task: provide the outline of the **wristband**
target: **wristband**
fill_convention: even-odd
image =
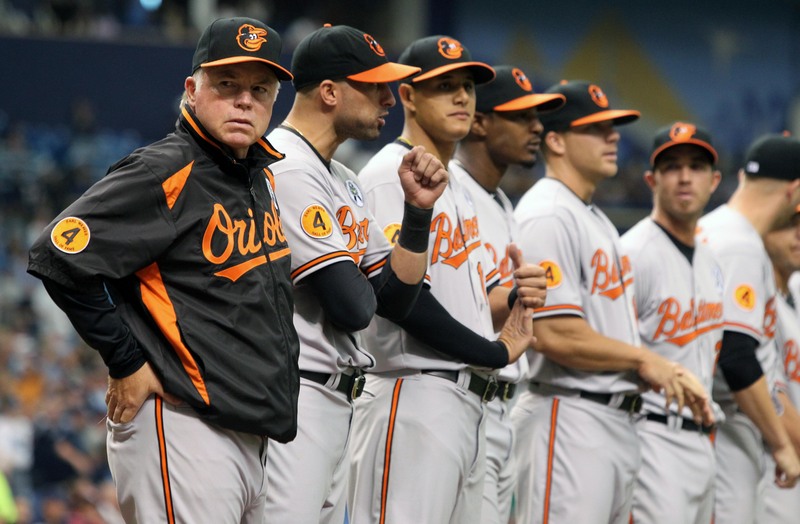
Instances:
[[[433,212],[433,209],[422,209],[405,202],[404,205],[404,213],[399,236],[397,243],[401,246],[409,251],[416,253],[423,253],[427,251],[430,232],[430,225]]]
[[[514,286],[510,292],[508,296],[508,305],[509,309],[513,309],[514,304],[518,297],[518,287]]]

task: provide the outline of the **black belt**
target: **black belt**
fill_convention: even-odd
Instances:
[[[363,392],[365,381],[365,377],[363,373],[359,371],[351,375],[343,373],[336,388],[336,391],[343,393],[351,400],[358,398]],[[310,380],[324,386],[328,383],[332,375],[324,373],[300,370],[299,375],[303,378]]]
[[[498,390],[498,383],[493,375],[486,379],[476,374],[470,372],[470,378],[468,386],[468,390],[479,396],[483,402],[489,402],[496,397]],[[439,370],[422,370],[421,373],[430,375],[445,379],[455,383],[458,383],[459,371]]]
[[[613,406],[610,405],[611,401],[617,396],[613,394],[596,393],[584,391],[580,391],[579,396],[582,398],[608,406],[617,408],[628,413],[639,413],[643,402],[640,394],[633,394],[625,395],[622,401],[619,405]]]
[[[518,384],[504,381],[497,381],[498,388],[497,397],[504,401],[507,401],[514,397],[516,390]]]
[[[695,423],[692,419],[682,418],[682,429],[692,431],[699,431],[706,435],[710,435],[715,430],[715,425],[706,426]],[[655,421],[669,426],[668,417],[664,415],[652,413],[648,413],[646,416],[646,420]]]

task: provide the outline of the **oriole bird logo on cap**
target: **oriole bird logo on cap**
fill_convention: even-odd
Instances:
[[[671,128],[669,133],[670,139],[676,142],[681,142],[686,141],[690,139],[695,135],[696,131],[696,126],[689,124],[681,122],[676,122]]]
[[[385,52],[382,47],[375,38],[365,32],[364,37],[370,48],[378,55],[382,57],[385,56]]]
[[[588,87],[591,98],[595,104],[602,108],[608,108],[609,104],[608,100],[605,94],[599,86],[593,84]]]
[[[446,37],[438,39],[438,50],[441,55],[448,59],[457,59],[461,57],[464,49],[460,42],[452,38]]]
[[[512,69],[512,74],[515,81],[523,90],[528,91],[532,91],[532,85],[530,81],[523,71],[518,68]]]
[[[236,38],[239,46],[243,49],[250,52],[254,52],[259,50],[263,44],[267,42],[266,37],[268,32],[264,29],[258,28],[250,24],[244,24],[239,29],[239,33]]]

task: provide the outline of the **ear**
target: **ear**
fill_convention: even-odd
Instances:
[[[645,182],[652,191],[655,187],[656,183],[655,176],[654,172],[652,170],[648,170],[644,172],[643,178]]]
[[[405,83],[400,83],[398,87],[398,94],[401,102],[403,106],[411,111],[412,113],[416,111],[415,101],[414,103],[415,94],[413,86],[409,84]]]
[[[721,181],[721,171],[719,170],[714,170],[712,175],[713,177],[711,189],[711,193],[715,192]]]
[[[551,153],[559,156],[563,156],[566,150],[564,136],[563,134],[555,131],[550,131],[546,133],[544,139],[547,147]]]
[[[197,83],[193,76],[188,76],[185,80],[184,85],[186,96],[186,101],[189,106],[194,110],[196,97]]]
[[[327,106],[333,106],[337,105],[341,97],[340,87],[337,83],[330,80],[323,80],[318,87],[318,90],[322,103]]]
[[[476,137],[482,138],[486,138],[488,134],[487,128],[491,123],[491,115],[483,113],[476,111],[471,125],[470,134]]]

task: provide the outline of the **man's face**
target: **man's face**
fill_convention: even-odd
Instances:
[[[800,214],[795,214],[789,224],[781,228],[766,234],[764,240],[767,251],[774,264],[782,273],[787,274],[800,270]]]
[[[718,185],[721,177],[720,173],[714,169],[708,154],[700,147],[689,144],[682,144],[668,148],[658,156],[653,171],[648,171],[644,178],[654,193],[654,206],[678,222],[696,221],[702,214],[712,194]]]
[[[245,62],[237,64],[204,68],[202,74],[187,79],[185,84],[189,103],[201,123],[214,138],[231,148],[236,158],[244,158],[250,146],[263,136],[269,124],[278,90],[278,81],[275,75],[267,65],[259,62]]]
[[[434,140],[446,142],[457,142],[468,134],[474,116],[476,98],[472,74],[466,69],[457,69],[413,85],[415,110],[414,115],[420,127],[428,133]]]
[[[342,102],[334,122],[334,126],[338,137],[362,140],[374,140],[378,138],[381,130],[385,124],[385,117],[388,113],[388,109],[395,105],[396,101],[387,83],[367,83],[346,80],[337,82],[342,94]]]
[[[567,159],[574,169],[586,179],[597,183],[604,179],[614,177],[618,170],[617,162],[618,144],[620,136],[610,121],[606,121],[575,127],[563,133]]]
[[[497,165],[520,165],[524,167],[531,167],[535,164],[540,147],[543,127],[539,119],[537,110],[532,108],[522,110],[505,112],[491,112],[481,117],[486,130],[486,145],[489,155]]]

